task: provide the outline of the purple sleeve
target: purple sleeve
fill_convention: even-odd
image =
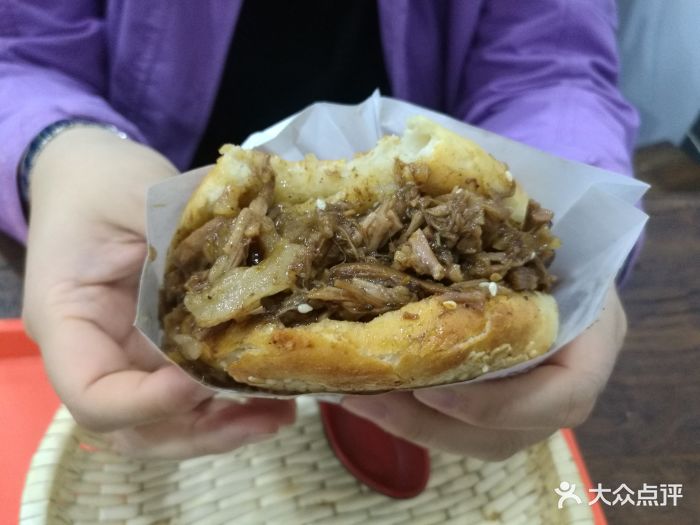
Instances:
[[[614,0],[539,0],[535,2],[518,2],[494,0],[485,2],[473,45],[463,76],[466,95],[457,111],[465,120],[559,156],[631,175],[631,152],[638,123],[637,113],[623,98],[617,88],[616,14]]]
[[[107,80],[107,47],[103,21],[99,13],[101,2],[89,0],[46,0],[27,2],[0,0],[0,111],[0,229],[20,241],[25,241],[27,225],[22,212],[16,182],[17,165],[23,152],[32,139],[46,126],[58,120],[78,117],[113,124],[137,140],[143,140],[141,133],[134,125],[119,114],[105,99]]]
[[[494,0],[485,2],[473,48],[463,77],[467,95],[459,111],[465,120],[558,156],[597,166],[629,176],[633,175],[631,155],[638,125],[638,114],[623,98],[617,87],[618,61],[615,34],[617,18],[615,0],[539,0],[535,2],[518,2]],[[627,281],[641,248],[640,239],[616,279],[620,286]]]

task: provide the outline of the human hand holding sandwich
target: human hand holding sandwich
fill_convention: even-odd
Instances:
[[[627,325],[625,313],[615,288],[610,288],[599,320],[545,363],[521,375],[473,384],[426,389],[413,392],[398,392],[368,397],[364,396],[346,397],[342,404],[346,409],[373,422],[388,432],[424,446],[492,461],[504,460],[520,450],[544,439],[561,428],[578,426],[588,418],[611,373],[625,336]]]
[[[266,436],[294,419],[293,403],[258,399],[244,404],[212,398],[213,392],[195,383],[185,373],[153,351],[133,325],[139,274],[146,252],[144,233],[146,187],[155,182],[178,173],[175,167],[153,150],[100,129],[77,127],[61,134],[41,152],[32,173],[31,200],[32,206],[28,247],[23,316],[27,330],[40,345],[48,374],[59,396],[79,423],[91,430],[110,433],[116,446],[137,456],[182,457],[222,452]]]

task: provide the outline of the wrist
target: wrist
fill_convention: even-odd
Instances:
[[[146,191],[151,184],[178,173],[177,169],[164,157],[152,148],[128,139],[124,140],[104,129],[77,126],[62,133],[48,144],[37,157],[31,173],[31,221],[41,222],[40,216],[46,218],[61,213],[66,209],[116,225],[131,231],[142,231]]]
[[[30,143],[25,150],[20,160],[17,171],[17,180],[19,193],[26,215],[30,199],[30,180],[36,164],[44,151],[57,139],[74,130],[87,129],[99,130],[121,140],[128,139],[127,134],[114,126],[81,119],[68,119],[57,121],[44,128]]]

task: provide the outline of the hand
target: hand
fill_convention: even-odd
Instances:
[[[23,317],[28,331],[40,346],[52,385],[79,424],[91,430],[111,433],[117,447],[140,456],[177,457],[223,452],[271,433],[295,418],[292,403],[259,400],[245,404],[213,398],[213,391],[200,386],[174,365],[168,363],[133,326],[139,272],[146,253],[144,234],[146,189],[149,185],[177,173],[176,168],[155,151],[97,128],[77,127],[59,134],[40,154],[32,174],[30,230],[28,244]]]
[[[386,431],[424,446],[492,461],[504,460],[520,450],[544,439],[560,428],[577,426],[588,418],[612,371],[626,332],[626,317],[616,291],[611,288],[599,319],[581,335],[543,364],[521,375],[468,385],[418,390],[414,392],[399,392],[367,397],[349,397],[344,399],[343,406],[352,412],[374,422]]]

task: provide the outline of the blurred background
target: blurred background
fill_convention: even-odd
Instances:
[[[700,371],[700,157],[700,0],[619,0],[620,21],[618,38],[622,64],[620,83],[622,90],[640,112],[641,124],[635,157],[636,176],[652,185],[643,205],[651,217],[643,250],[632,276],[622,293],[630,321],[628,340],[609,385],[590,420],[576,431],[593,482],[616,488],[623,482],[632,487],[641,487],[643,483],[683,483],[683,496],[677,509],[605,507],[610,523],[698,524],[700,517],[700,422]],[[18,317],[21,311],[21,286],[24,256],[23,248],[0,234],[0,317]]]
[[[658,1],[653,0],[618,0],[619,12],[619,25],[618,42],[621,59],[620,85],[623,92],[640,112],[641,122],[638,139],[639,147],[666,141],[683,147],[689,154],[699,161],[700,135],[700,43],[697,30],[700,19],[700,2],[693,0]]]

